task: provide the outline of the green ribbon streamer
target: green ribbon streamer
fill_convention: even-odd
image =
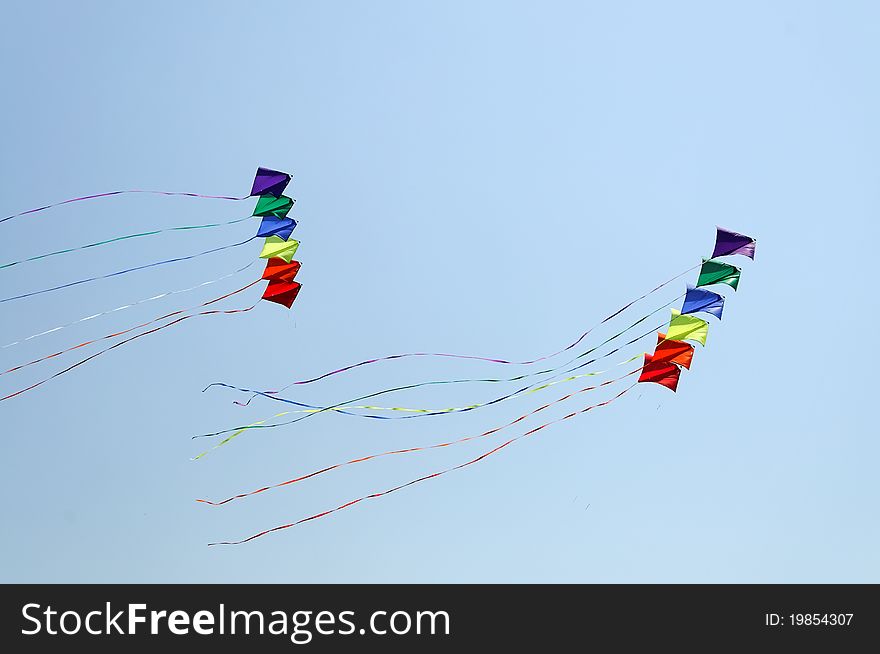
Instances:
[[[6,268],[24,263],[35,261],[58,255],[97,247],[116,242],[169,232],[193,230],[212,228],[237,224],[249,220],[252,216],[247,217],[225,222],[175,227],[150,231],[113,238],[77,247],[69,248],[24,259],[1,265],[0,269]]]

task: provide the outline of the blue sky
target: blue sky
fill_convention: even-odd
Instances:
[[[119,349],[0,407],[3,582],[879,582],[880,568],[872,350],[878,318],[868,279],[877,239],[880,16],[873,2],[573,3],[34,2],[5,7],[1,23],[3,215],[77,195],[134,187],[244,195],[258,164],[292,171],[303,290],[291,313],[267,302],[245,315],[194,319]],[[472,413],[380,422],[324,413],[298,425],[244,436],[196,463],[192,435],[265,417],[283,409],[266,401],[241,409],[230,391],[200,392],[211,381],[270,388],[372,356],[423,349],[523,359],[553,352],[622,304],[710,254],[716,224],[759,237],[756,262],[743,261],[743,280],[675,394],[647,384],[613,404],[533,436],[472,467],[241,547],[207,548],[213,540],[237,539],[471,458],[502,438],[364,464],[218,509],[194,503],[276,482],[352,456],[480,433],[579,387],[575,383]],[[252,205],[180,198],[124,196],[58,208],[0,225],[2,262],[137,231],[242,217]],[[257,258],[258,243],[208,257],[0,305],[3,343],[115,306],[224,275]],[[0,270],[2,297],[242,240],[257,228],[249,224],[148,238]],[[4,368],[210,299],[253,280],[257,266],[237,277],[0,351]],[[297,400],[326,404],[385,386],[431,379],[506,374],[511,366],[418,359],[377,366],[300,389]],[[392,396],[404,406],[448,406],[493,398],[497,384],[431,390]],[[0,391],[11,392],[79,359],[76,355],[0,377]],[[610,395],[588,394],[547,412],[552,419]],[[684,280],[644,304],[645,313],[683,292]],[[252,304],[257,290],[226,302],[231,309]]]

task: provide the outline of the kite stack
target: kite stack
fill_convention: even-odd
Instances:
[[[672,316],[664,334],[659,332],[654,354],[645,354],[645,360],[638,382],[656,383],[676,391],[682,367],[690,369],[695,347],[685,341],[693,341],[705,346],[709,326],[709,322],[690,314],[707,313],[721,320],[725,297],[703,287],[721,284],[736,290],[740,279],[741,269],[718,258],[740,255],[754,259],[756,239],[717,227],[715,247],[711,258],[703,260],[695,286],[688,285],[681,310],[672,309]]]
[[[257,171],[250,196],[259,196],[253,215],[262,218],[256,237],[265,238],[264,246],[259,256],[268,260],[262,279],[270,282],[261,298],[290,308],[301,288],[301,284],[294,280],[301,267],[300,262],[292,260],[299,246],[299,241],[290,237],[297,224],[296,220],[288,216],[296,200],[282,194],[291,180],[291,174],[260,167]]]

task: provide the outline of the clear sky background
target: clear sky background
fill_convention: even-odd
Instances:
[[[258,164],[292,171],[303,290],[291,313],[265,302],[246,315],[195,318],[118,349],[26,395],[0,403],[1,580],[8,582],[880,582],[875,364],[878,306],[871,282],[878,232],[880,10],[875,3],[256,2],[7,2],[0,22],[2,215],[78,195],[130,187],[245,195]],[[290,427],[247,434],[198,462],[193,435],[267,417],[285,408],[268,400],[237,408],[232,391],[200,391],[214,380],[266,389],[376,355],[428,350],[523,359],[554,352],[621,305],[711,253],[716,223],[759,238],[755,263],[742,258],[743,279],[676,393],[644,384],[613,404],[529,437],[475,466],[239,547],[206,547],[213,540],[237,539],[474,457],[504,437],[355,466],[218,509],[196,503],[287,479],[348,457],[480,433],[586,384],[582,380],[465,414],[387,422],[324,414]],[[0,263],[131,232],[246,216],[254,203],[124,195],[60,208],[0,224]],[[257,241],[219,254],[0,305],[2,344],[99,311],[219,277],[257,258]],[[255,220],[231,227],[150,237],[0,270],[1,297],[243,240],[255,232]],[[475,362],[419,359],[376,366],[299,389],[299,401],[329,404],[385,386],[434,379],[512,374],[523,368]],[[1,350],[2,368],[214,298],[256,278],[260,263],[233,278]],[[443,407],[492,399],[514,384],[429,389],[382,398],[385,405]],[[95,349],[0,377],[0,393],[12,393]],[[684,292],[684,278],[627,313],[633,320]],[[614,365],[651,346],[650,338],[595,365],[610,378],[631,368]],[[588,392],[542,414],[552,419],[611,395]],[[230,308],[250,306],[260,293],[256,288],[223,303]]]

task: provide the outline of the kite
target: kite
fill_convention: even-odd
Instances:
[[[261,298],[282,305],[289,309],[298,295],[301,287],[301,283],[295,282],[273,281],[269,283]]]
[[[704,259],[699,274],[696,285],[698,287],[716,284],[725,284],[731,287],[735,290],[737,289],[741,273],[741,269],[735,266],[713,259]]]
[[[262,167],[258,167],[249,197],[258,196],[271,196],[275,198],[280,198],[292,178],[291,174]]]
[[[284,240],[288,240],[297,224],[296,221],[290,218],[264,218],[260,225],[257,235],[259,237],[265,237],[276,236]]]
[[[665,361],[655,361],[651,355],[645,354],[645,362],[638,380],[639,383],[649,382],[658,384],[666,387],[674,392],[677,388],[679,380],[681,369],[678,365]]]
[[[688,285],[687,290],[681,312],[683,314],[687,314],[699,312],[704,312],[712,314],[720,320],[722,316],[724,301],[724,297],[706,289],[698,288]]]
[[[268,261],[262,277],[265,280],[274,280],[286,282],[291,282],[295,278],[299,271],[301,266],[300,262],[294,261],[288,263],[284,260],[279,258],[270,258]]]
[[[663,282],[644,294],[626,304],[586,331],[572,343],[558,351],[529,360],[515,361],[501,358],[431,352],[419,352],[389,355],[365,360],[309,378],[295,381],[276,391],[267,391],[268,395],[279,393],[297,385],[310,384],[357,368],[382,362],[412,357],[438,357],[476,360],[508,365],[529,365],[552,358],[579,345],[596,328],[608,322],[632,306],[697,268],[701,269],[697,286],[718,283],[727,283],[735,289],[738,284],[740,269],[721,262],[712,262],[708,266],[705,258],[702,264],[692,267]],[[716,227],[716,244],[712,257],[739,254],[754,258],[754,246],[757,239]],[[718,306],[706,304],[705,310],[720,318],[723,305],[723,297],[717,294],[698,296],[692,293],[689,299],[715,297],[718,302]],[[694,312],[687,295],[682,313]],[[251,399],[257,396],[252,394]]]
[[[285,196],[264,195],[259,197],[257,204],[253,213],[254,216],[281,219],[286,218],[295,203],[295,199]]]
[[[693,359],[695,348],[696,347],[684,341],[668,340],[666,334],[662,333],[658,333],[658,339],[652,359],[653,363],[673,363],[689,370]]]
[[[672,316],[667,328],[666,337],[669,340],[690,340],[698,342],[705,347],[708,330],[708,323],[701,319],[688,315],[684,315],[676,309],[671,310]]]
[[[265,239],[264,246],[259,256],[266,259],[277,258],[283,259],[286,263],[290,263],[299,246],[299,241],[295,240],[286,240],[281,237],[276,235],[272,235]]]
[[[499,427],[475,435],[449,439],[430,445],[396,448],[326,466],[318,470],[219,501],[199,499],[200,503],[218,506],[276,488],[290,486],[334,470],[388,456],[435,450],[492,436],[539,413],[588,391],[606,388],[634,375],[630,385],[610,397],[519,434],[467,461],[380,492],[360,497],[333,508],[259,533],[239,541],[222,541],[214,544],[238,544],[329,515],[369,499],[377,499],[407,487],[471,466],[554,424],[613,403],[640,383],[654,383],[677,393],[683,370],[692,369],[697,343],[706,347],[709,323],[694,314],[707,313],[721,320],[726,297],[705,287],[723,285],[736,291],[743,271],[721,258],[740,255],[754,260],[757,239],[717,226],[712,255],[620,308],[583,333],[574,342],[553,353],[525,360],[434,352],[413,352],[370,358],[314,376],[293,381],[278,390],[260,390],[222,383],[210,384],[250,395],[250,400],[235,403],[245,407],[256,397],[299,407],[259,421],[194,437],[224,437],[212,449],[217,449],[248,430],[278,428],[324,413],[383,420],[419,418],[471,411],[532,394],[554,386],[619,369],[596,370],[594,364],[650,337],[654,352],[624,353],[618,367],[639,360],[637,368],[613,379],[576,390],[524,413]],[[255,217],[259,222],[248,239],[186,255],[133,265],[117,271],[1,298],[0,304],[204,256],[262,241],[255,258],[266,260],[260,277],[233,291],[186,309],[169,311],[155,319],[82,342],[0,372],[0,377],[106,340],[114,343],[19,391],[0,397],[0,402],[22,394],[64,374],[109,351],[197,316],[248,313],[265,301],[291,309],[301,291],[301,262],[295,259],[301,242],[293,237],[300,220],[291,215],[297,200],[284,194],[293,177],[282,171],[259,167],[247,196],[242,197],[176,192],[136,190],[115,191],[78,197],[7,216],[3,222],[75,202],[131,193],[151,193],[233,201],[257,198],[251,216],[227,221],[144,231],[61,249],[1,265],[0,269],[157,234],[233,226]],[[344,402],[309,404],[282,394],[295,386],[314,383],[372,364],[412,357],[438,357],[506,365],[532,366],[572,350],[569,361],[504,376],[466,376],[398,384],[392,387],[364,392]],[[373,405],[360,403],[386,394],[450,384],[509,383],[525,381],[490,400],[441,409]],[[624,327],[632,318],[618,319],[626,310],[698,268],[697,279],[686,286],[685,293]],[[8,347],[153,300],[196,289],[230,277],[233,273],[195,286],[159,294],[52,328],[10,343]],[[264,282],[259,298],[246,308],[220,308],[218,303],[250,289]],[[651,316],[668,308],[672,312],[669,320],[635,337],[627,334],[649,320],[637,333],[652,323]],[[582,344],[594,330],[607,324],[611,336],[600,335],[598,345]],[[278,420],[292,413],[304,414],[292,419]]]
[[[290,238],[298,222],[287,216],[296,201],[282,194],[291,178],[288,174],[267,169],[259,168],[250,194],[260,196],[254,214],[263,217],[256,236],[265,238],[264,245],[259,257],[268,260],[262,278],[269,281],[261,299],[278,304],[290,309],[301,289],[301,283],[293,281],[301,267],[301,262],[292,260],[301,242]]]
[[[709,313],[720,319],[723,310],[724,298],[719,294],[698,287],[716,283],[725,283],[735,290],[741,273],[738,268],[717,261],[704,259],[696,286],[688,285],[681,310],[671,309],[671,317],[665,330],[656,334],[656,343],[653,354],[645,353],[643,364],[637,369],[619,378],[600,385],[610,384],[637,373],[637,381],[607,400],[570,413],[512,438],[468,461],[412,480],[385,490],[356,498],[330,509],[262,531],[241,540],[212,542],[208,545],[238,545],[330,515],[370,499],[377,499],[411,486],[475,464],[501,451],[513,443],[554,424],[615,401],[640,383],[655,383],[677,392],[682,370],[691,368],[696,346],[686,341],[693,341],[705,346],[708,333],[708,322],[690,314],[701,312]],[[199,499],[200,503],[218,506],[304,481],[337,469],[383,457],[449,447],[456,444],[492,435],[532,415],[586,390],[597,388],[593,386],[572,393],[523,415],[502,426],[477,435],[446,441],[432,445],[397,449],[347,460],[282,482],[268,485],[218,501]],[[735,246],[721,247],[716,242],[715,257],[733,254],[754,255],[754,239],[743,237]],[[278,396],[276,392],[255,392],[248,389],[236,389],[280,401],[301,404]],[[336,412],[340,407],[355,408],[347,404],[321,407],[304,417],[328,410]],[[570,363],[580,360],[587,352],[572,359]],[[722,231],[719,227],[719,242],[729,242],[720,238]],[[533,389],[548,387],[545,379],[543,385]],[[427,383],[450,383],[448,380]],[[379,391],[372,396],[391,391]],[[623,331],[609,339],[617,338]]]
[[[256,207],[250,216],[227,221],[144,231],[71,248],[67,248],[1,265],[1,269],[62,254],[85,250],[113,243],[170,232],[205,229],[237,224],[256,216],[261,219],[256,235],[233,244],[207,249],[197,253],[128,267],[111,273],[94,276],[0,299],[1,304],[173,263],[195,259],[225,250],[244,246],[259,238],[265,238],[262,257],[270,259],[261,277],[235,290],[187,309],[171,311],[151,320],[95,338],[91,338],[60,350],[11,367],[0,373],[0,377],[106,340],[114,339],[169,320],[170,322],[137,334],[82,360],[23,389],[0,397],[1,402],[38,387],[76,368],[99,355],[142,337],[160,331],[197,315],[226,315],[247,312],[255,307],[191,312],[209,306],[243,292],[263,281],[268,283],[260,298],[290,308],[302,285],[294,280],[300,268],[300,263],[291,259],[299,243],[289,238],[298,221],[288,216],[296,201],[282,194],[292,178],[289,174],[261,167],[257,170],[249,196],[239,198],[230,196],[207,196],[198,194],[155,191],[119,191],[76,198],[41,207],[10,216],[0,222],[73,202],[128,193],[154,193],[233,200],[257,197]],[[193,290],[218,282],[248,268],[249,264],[232,273],[188,288],[158,294],[105,311],[101,311],[9,343],[2,348],[24,343],[37,337],[57,332],[77,324],[139,305],[146,302]],[[267,258],[264,253],[273,253]]]
[[[715,247],[711,256],[712,259],[722,256],[735,255],[745,255],[754,261],[756,239],[751,237],[727,230],[720,227],[716,227],[716,242]]]
[[[683,342],[689,340],[696,341],[705,346],[708,329],[708,322],[687,314],[705,312],[721,319],[725,298],[717,293],[698,287],[715,284],[726,284],[736,291],[742,270],[715,258],[720,256],[741,255],[754,259],[756,239],[716,226],[716,243],[711,259],[703,259],[695,287],[688,285],[681,311],[672,310],[672,316],[666,334],[659,333],[654,355],[646,354],[639,382],[658,383],[676,392],[682,368],[690,368],[695,347]]]

